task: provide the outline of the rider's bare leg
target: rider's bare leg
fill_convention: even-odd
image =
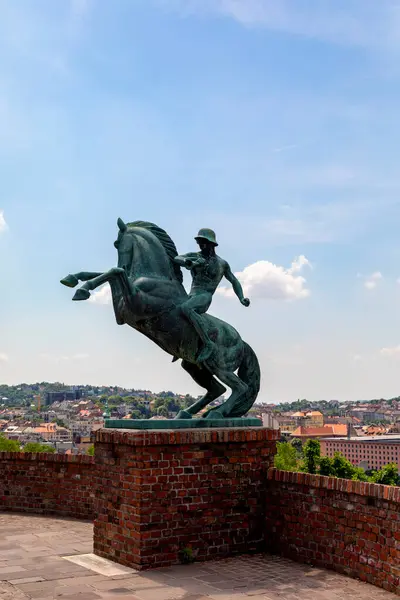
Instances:
[[[204,323],[201,315],[207,311],[211,303],[212,298],[211,294],[203,293],[205,294],[201,294],[190,296],[189,298],[181,307],[182,312],[192,325],[193,325],[203,344],[203,347],[197,359],[198,362],[203,362],[210,358],[214,348],[213,344],[205,330]]]

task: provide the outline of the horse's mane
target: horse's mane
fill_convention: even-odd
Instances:
[[[136,221],[127,224],[128,228],[138,227],[139,228],[143,228],[148,230],[156,236],[163,246],[172,264],[175,276],[180,283],[183,283],[183,277],[181,269],[179,265],[174,262],[174,259],[178,254],[175,244],[165,230],[162,229],[158,226],[153,223],[149,222],[141,221]]]

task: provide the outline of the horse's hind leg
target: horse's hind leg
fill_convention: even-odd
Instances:
[[[243,381],[233,372],[220,369],[216,369],[213,374],[225,384],[232,389],[231,395],[226,402],[217,407],[211,409],[203,416],[209,418],[228,418],[231,411],[241,396],[247,392],[248,388],[247,384]]]
[[[181,410],[175,418],[190,418],[211,402],[226,392],[226,388],[220,383],[219,383],[207,369],[203,369],[198,366],[197,365],[184,360],[182,363],[182,367],[189,373],[196,383],[207,390],[207,393],[199,400],[185,410]]]

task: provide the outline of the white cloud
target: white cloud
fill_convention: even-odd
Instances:
[[[241,282],[246,295],[247,294],[253,298],[267,298],[293,300],[309,296],[310,292],[305,286],[306,282],[305,278],[298,274],[304,266],[311,266],[308,260],[305,256],[300,256],[293,261],[290,268],[286,269],[283,267],[275,265],[268,261],[259,261],[247,267],[241,272],[235,274]],[[111,290],[109,284],[105,284],[91,295],[89,302],[100,305],[110,305],[112,301]],[[220,295],[229,296],[234,295],[231,288],[222,287],[217,290]]]
[[[9,359],[8,355],[4,353],[0,353],[0,364],[1,362],[5,363],[3,362],[8,362],[9,360]]]
[[[385,357],[392,358],[400,358],[400,345],[393,347],[384,347],[380,350],[380,354]]]
[[[358,362],[362,360],[363,359],[362,355],[358,354],[354,354],[352,358],[353,358],[353,361]]]
[[[194,15],[228,17],[247,27],[260,27],[294,35],[317,39],[343,45],[352,45],[364,47],[377,47],[381,46],[392,47],[399,44],[399,7],[391,0],[346,0],[345,4],[336,0],[324,0],[324,2],[315,2],[309,0],[155,0],[157,4],[186,16]]]
[[[95,304],[103,305],[107,305],[111,304],[112,300],[110,284],[106,284],[100,288],[93,293],[90,297],[88,301]]]
[[[376,288],[378,284],[383,278],[381,272],[377,271],[366,277],[364,283],[364,287],[369,290],[372,290]]]
[[[4,214],[2,210],[0,210],[0,233],[5,231],[7,228],[8,227],[4,217]]]
[[[284,300],[294,300],[308,297],[311,293],[306,287],[306,279],[298,273],[306,266],[311,266],[308,260],[305,256],[301,255],[293,261],[292,265],[288,268],[276,265],[268,261],[259,261],[246,267],[243,271],[235,274],[241,283],[245,294],[251,299],[256,298]],[[218,289],[219,294],[230,297],[234,295],[232,288],[223,287]]]

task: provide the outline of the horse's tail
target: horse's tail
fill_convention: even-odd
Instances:
[[[247,413],[252,406],[256,399],[260,388],[260,382],[261,376],[259,363],[256,355],[252,348],[244,341],[244,353],[243,358],[238,370],[238,376],[248,387],[247,391],[238,399],[238,403],[234,406],[232,411],[229,415],[229,417],[241,417]]]

